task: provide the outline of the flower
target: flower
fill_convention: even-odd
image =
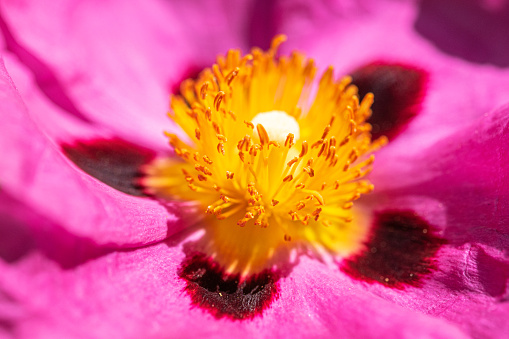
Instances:
[[[460,48],[444,52],[430,43],[427,14],[444,8],[433,2],[365,1],[359,6],[351,3],[279,2],[275,4],[238,2],[233,9],[219,1],[211,3],[141,2],[126,6],[114,0],[103,4],[61,1],[49,6],[30,2],[2,4],[3,60],[1,75],[3,124],[0,145],[2,151],[0,191],[2,222],[0,248],[0,330],[21,337],[185,337],[230,335],[319,336],[412,336],[416,333],[435,337],[500,336],[507,332],[507,186],[507,130],[509,116],[503,89],[508,88],[507,72],[498,52],[481,60],[499,67],[478,64],[477,52]],[[375,231],[367,243],[377,245],[339,264],[322,262],[305,255],[280,278],[267,273],[267,298],[247,299],[260,312],[243,320],[232,320],[231,310],[201,309],[194,298],[204,291],[185,276],[197,265],[214,279],[222,272],[213,263],[188,255],[189,236],[182,221],[179,203],[136,196],[140,191],[124,179],[136,175],[132,168],[169,152],[161,129],[174,129],[164,116],[167,92],[191,71],[212,63],[211,57],[234,46],[245,48],[251,45],[240,32],[248,20],[242,14],[253,8],[251,41],[266,43],[274,34],[272,24],[290,36],[286,49],[298,48],[315,57],[317,65],[333,64],[342,75],[354,71],[358,82],[384,67],[424,70],[430,80],[418,113],[385,148],[379,151],[371,178],[376,190],[359,201],[382,231]],[[408,247],[392,247],[402,224],[414,226],[405,230],[419,239],[415,230],[430,236],[417,254],[421,277],[415,281],[392,275],[396,285],[373,275],[370,252],[384,253],[382,258],[393,260],[386,270],[406,260],[405,254],[415,253],[415,241]],[[471,1],[461,7],[467,15],[477,2]],[[234,313],[246,305],[230,303]],[[260,20],[264,13],[272,20]],[[241,297],[233,292],[234,301]]]

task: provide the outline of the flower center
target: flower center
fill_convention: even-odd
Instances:
[[[373,185],[363,177],[371,170],[374,159],[372,152],[386,142],[385,137],[371,143],[370,125],[364,122],[370,115],[373,96],[368,94],[360,103],[349,77],[334,81],[332,68],[328,68],[319,81],[314,81],[316,70],[313,60],[307,60],[297,52],[288,57],[275,58],[276,50],[285,37],[277,36],[273,42],[268,52],[255,49],[243,58],[238,50],[231,50],[210,69],[205,69],[196,80],[186,80],[181,85],[181,95],[173,96],[171,117],[182,129],[185,135],[167,134],[176,154],[181,159],[159,159],[146,168],[147,176],[143,183],[154,195],[194,202],[204,218],[201,224],[205,230],[204,251],[231,273],[251,274],[270,268],[283,260],[289,260],[293,251],[304,251],[318,255],[344,256],[359,250],[368,230],[360,220],[361,214],[353,210],[353,202],[373,189]]]
[[[294,143],[300,139],[300,128],[296,119],[285,112],[275,110],[268,112],[260,113],[251,120],[256,129],[258,125],[262,125],[266,132],[269,139],[270,140],[280,143],[284,143],[288,135],[291,134],[294,136]]]

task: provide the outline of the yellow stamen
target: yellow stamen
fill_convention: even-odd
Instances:
[[[278,47],[287,37],[277,35],[267,53],[257,49],[242,57],[239,50],[231,50],[211,68],[203,70],[197,80],[186,80],[181,87],[181,94],[173,97],[171,103],[171,117],[189,137],[189,141],[184,141],[175,134],[165,133],[180,160],[159,159],[146,168],[145,186],[159,196],[196,202],[203,212],[206,243],[204,250],[229,271],[244,274],[259,272],[277,263],[282,253],[304,246],[317,253],[316,248],[324,249],[333,256],[342,256],[359,250],[368,230],[353,202],[374,188],[364,177],[370,172],[374,159],[371,153],[388,142],[385,138],[371,142],[370,127],[366,122],[374,96],[368,93],[360,103],[350,77],[334,80],[332,67],[328,69],[319,80],[315,80],[316,68],[313,61],[298,53],[276,58]]]

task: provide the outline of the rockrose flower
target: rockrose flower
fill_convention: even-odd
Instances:
[[[2,36],[0,166],[0,333],[1,337],[52,338],[341,337],[501,337],[509,335],[509,252],[509,162],[508,47],[505,35],[509,5],[504,1],[235,1],[100,1],[58,1],[47,3],[32,1],[5,1],[0,6]]]

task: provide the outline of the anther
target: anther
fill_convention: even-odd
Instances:
[[[199,164],[195,164],[195,168],[196,170],[201,172],[205,174],[206,175],[212,176],[212,172],[208,168],[204,166]]]
[[[322,210],[321,208],[318,208],[312,212],[312,216],[313,216],[315,221],[318,221],[320,214]]]
[[[339,147],[343,146],[350,141],[351,136],[349,135],[347,135],[342,141],[339,146],[341,146]]]
[[[217,110],[215,111],[219,111],[219,108],[222,101],[225,95],[225,92],[221,91],[219,91],[216,95],[216,96],[214,100],[214,108]]]
[[[224,145],[221,141],[220,143],[218,143],[217,147],[217,151],[223,155],[225,155],[225,152]]]
[[[306,214],[302,220],[301,221],[302,224],[304,225],[308,225],[308,222],[311,217],[311,215],[310,214]]]
[[[218,206],[213,209],[213,214],[216,215],[216,216],[221,214],[222,212],[222,207],[220,206]]]
[[[232,81],[235,79],[238,74],[240,70],[240,68],[236,67],[235,69],[228,74],[225,78],[225,79],[227,83],[229,87],[230,86]]]
[[[334,146],[334,147],[336,146],[336,142],[337,142],[335,137],[333,136],[331,136],[329,140],[329,143],[331,147]]]
[[[317,141],[311,145],[312,150],[314,148],[315,148],[324,143],[324,141],[325,140],[321,139]]]
[[[308,145],[307,141],[303,141],[302,144],[302,148],[300,153],[299,156],[300,157],[302,158],[303,157],[307,154],[308,150]]]
[[[205,99],[207,95],[207,91],[209,84],[210,83],[206,82],[201,86],[200,91],[200,95],[202,100],[204,100]]]
[[[256,129],[257,127],[257,130],[262,146],[269,143],[269,137],[266,130],[265,129],[262,124],[257,124]]]
[[[311,177],[314,177],[314,172],[313,168],[312,168],[308,166],[306,167],[304,167],[303,170],[304,171]]]
[[[325,160],[333,159],[335,155],[336,149],[336,147],[334,146],[333,146],[329,147],[329,149],[328,154]]]
[[[270,141],[268,145],[268,146],[272,146],[271,145],[275,147],[275,148],[279,148],[281,147],[279,143],[275,141]]]
[[[323,152],[327,149],[328,143],[329,142],[324,142],[326,143],[323,143],[321,148],[318,154],[318,158],[319,157],[323,154],[325,153]]]
[[[210,165],[213,164],[213,163],[208,156],[205,155],[201,158],[203,158],[204,162]]]
[[[329,125],[327,125],[324,130],[322,135],[321,139],[325,139],[329,132],[331,128],[331,126]]]
[[[287,166],[290,167],[295,163],[298,162],[298,157],[295,157],[287,163]]]
[[[207,108],[205,112],[205,115],[208,121],[211,121],[212,113],[211,114],[211,109],[209,108]]]
[[[285,147],[291,148],[294,144],[294,134],[290,133],[287,136],[286,140],[285,141]]]

